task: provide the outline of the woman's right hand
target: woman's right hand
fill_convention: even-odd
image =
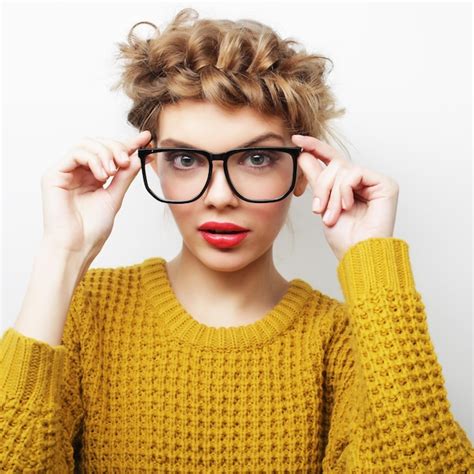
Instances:
[[[86,258],[98,254],[112,231],[115,216],[121,207],[125,193],[141,168],[140,158],[134,152],[139,148],[145,147],[151,140],[151,133],[146,130],[129,140],[122,142],[109,139],[95,139],[85,138],[68,152],[65,157],[47,170],[43,175],[41,180],[44,232],[42,237],[61,251],[80,253]],[[111,159],[118,170],[113,171],[107,167]],[[113,176],[111,183],[104,189],[104,185],[109,176]]]

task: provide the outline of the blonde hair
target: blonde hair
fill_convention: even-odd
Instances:
[[[127,42],[118,44],[119,52],[118,59],[125,61],[120,79],[112,86],[112,90],[122,89],[133,102],[127,118],[129,123],[140,130],[149,130],[154,134],[160,109],[164,104],[176,102],[185,98],[206,100],[227,109],[248,105],[263,114],[277,115],[283,119],[290,134],[307,134],[323,139],[336,138],[327,122],[344,114],[345,108],[336,109],[334,95],[325,81],[330,70],[326,69],[327,62],[333,64],[329,58],[319,55],[307,53],[304,48],[298,51],[293,47],[301,44],[291,38],[283,39],[271,28],[255,20],[198,19],[198,12],[192,8],[183,8],[162,32],[151,22],[144,21],[134,24],[129,32]],[[147,24],[155,28],[155,34],[151,38],[141,39],[134,34],[134,29],[141,24]]]
[[[283,39],[270,27],[252,19],[242,19],[235,21],[224,19],[198,19],[198,12],[192,8],[184,8],[178,12],[162,33],[155,24],[145,21],[138,22],[129,30],[127,42],[119,42],[117,59],[123,61],[123,67],[119,81],[112,86],[112,90],[122,89],[133,102],[127,117],[128,123],[140,130],[150,130],[154,141],[160,111],[164,105],[175,103],[182,99],[193,99],[209,101],[228,110],[243,106],[249,106],[264,115],[275,115],[281,118],[290,134],[310,135],[325,140],[332,138],[347,150],[328,122],[345,114],[346,108],[337,109],[334,95],[326,82],[327,76],[332,69],[327,70],[327,64],[333,61],[322,55],[308,53],[294,38]],[[148,24],[155,29],[153,36],[147,39],[137,37],[133,31],[140,24]]]

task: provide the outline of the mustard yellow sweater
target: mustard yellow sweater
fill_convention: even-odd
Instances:
[[[0,341],[0,472],[174,472],[232,473],[237,472],[340,472],[455,473],[474,472],[474,448],[451,412],[441,368],[433,348],[421,295],[416,291],[406,241],[395,238],[370,238],[351,246],[337,266],[337,274],[345,299],[343,303],[322,293],[300,278],[293,279],[287,293],[260,321],[240,327],[210,327],[197,322],[178,301],[169,282],[164,259],[156,256],[134,265],[112,268],[90,268],[76,289],[68,312],[62,344],[54,347],[8,328]]]

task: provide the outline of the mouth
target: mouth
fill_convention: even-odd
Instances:
[[[248,230],[242,231],[227,231],[212,229],[199,229],[200,231],[205,232],[212,233],[210,234],[225,235],[240,234],[245,232],[249,232]]]
[[[202,224],[198,229],[198,230],[215,234],[236,234],[244,232],[249,232],[249,229],[240,226],[231,222],[218,222],[210,221]]]
[[[250,232],[249,230],[241,231],[217,231],[214,229],[198,229],[201,235],[207,243],[217,248],[224,249],[230,248],[236,246],[242,242],[246,238]]]

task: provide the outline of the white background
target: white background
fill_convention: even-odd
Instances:
[[[108,90],[117,78],[118,68],[115,59],[117,41],[124,41],[131,25],[145,19],[162,28],[182,7],[195,7],[202,17],[237,19],[247,17],[267,23],[285,37],[290,36],[302,42],[308,50],[329,56],[336,64],[329,78],[340,105],[347,107],[347,115],[335,123],[355,162],[393,177],[401,185],[394,236],[407,241],[416,284],[426,306],[430,333],[443,373],[453,414],[473,440],[472,411],[472,197],[471,193],[472,117],[471,3],[258,3],[159,3],[155,1],[146,3],[3,3],[2,29],[3,104],[2,109],[2,312],[1,331],[12,325],[21,306],[36,250],[42,234],[41,174],[83,136],[103,136],[120,140],[135,135],[135,130],[125,122],[130,101],[120,93]],[[169,212],[164,215],[164,206],[147,194],[139,173],[128,192],[109,239],[91,267],[128,265],[153,256],[174,257],[181,247],[181,237]],[[275,244],[275,263],[287,279],[301,277],[323,292],[343,300],[336,272],[337,261],[324,238],[320,216],[311,213],[311,191],[309,187],[302,199],[294,198],[290,215],[296,235],[294,240],[285,226]]]

